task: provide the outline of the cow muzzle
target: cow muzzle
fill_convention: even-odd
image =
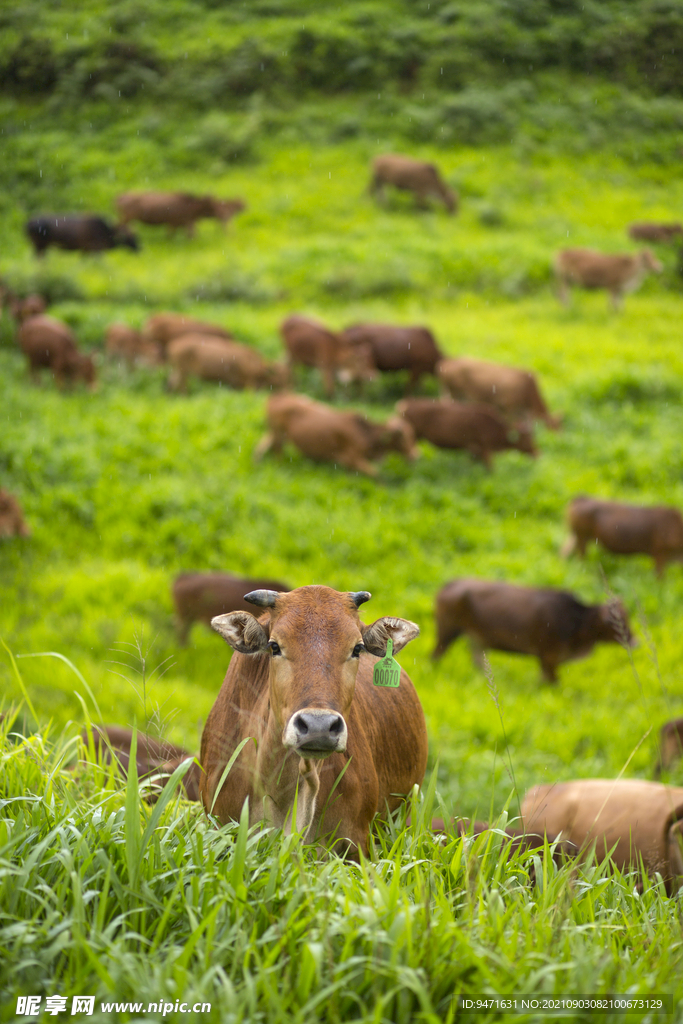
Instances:
[[[327,757],[336,752],[344,752],[347,744],[348,734],[346,723],[343,717],[338,713],[314,708],[306,708],[297,712],[291,717],[284,730],[283,741],[284,745],[291,748],[304,758],[321,759]]]

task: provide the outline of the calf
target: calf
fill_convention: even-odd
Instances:
[[[369,188],[371,194],[383,200],[387,185],[406,191],[412,192],[419,206],[425,207],[430,197],[441,201],[450,214],[457,212],[458,195],[444,183],[435,165],[398,154],[386,154],[375,157],[372,162],[372,176]]]
[[[213,618],[224,613],[235,611],[249,611],[250,607],[245,601],[243,595],[253,590],[264,589],[275,592],[285,592],[292,589],[286,584],[271,580],[240,578],[223,573],[190,572],[178,575],[173,582],[172,595],[176,613],[176,622],[179,644],[186,645],[193,622],[198,621],[210,626]]]
[[[36,255],[40,257],[50,245],[67,250],[79,250],[85,252],[98,252],[118,247],[125,247],[135,251],[139,251],[139,244],[135,235],[124,227],[111,225],[103,217],[92,215],[46,215],[30,219],[25,227]]]
[[[189,193],[177,192],[128,192],[117,197],[116,203],[121,224],[126,225],[132,221],[137,221],[149,225],[166,225],[172,231],[183,227],[189,236],[193,235],[196,221],[205,218],[215,218],[225,224],[238,213],[245,209],[245,203],[241,200],[220,200],[210,196],[197,196]]]
[[[130,370],[137,364],[153,366],[158,365],[164,360],[161,345],[157,342],[144,339],[139,331],[122,324],[112,324],[107,329],[105,337],[105,351],[110,357],[124,360]]]
[[[408,424],[395,417],[382,424],[375,423],[356,413],[337,410],[299,395],[286,394],[271,397],[268,406],[268,420],[269,430],[257,447],[254,457],[259,458],[269,451],[281,452],[284,443],[289,440],[307,457],[315,461],[329,461],[374,477],[378,472],[373,462],[382,458],[390,451],[395,451],[412,460],[418,457],[413,430]]]
[[[50,369],[59,385],[63,385],[67,380],[73,382],[80,379],[94,387],[96,379],[96,370],[92,358],[79,352],[73,334],[65,324],[49,316],[39,315],[28,319],[22,323],[18,333],[19,343],[29,362],[29,369],[32,379],[36,381],[38,371],[42,368]]]
[[[374,323],[351,325],[342,334],[343,340],[357,346],[365,346],[369,351],[374,366],[381,372],[391,372],[399,370],[410,370],[409,391],[415,388],[423,374],[435,374],[437,365],[443,357],[430,330],[420,326],[402,326]]]
[[[483,652],[486,648],[535,656],[539,659],[544,680],[556,683],[559,664],[588,655],[596,643],[619,643],[625,646],[635,646],[624,607],[617,600],[594,606],[585,605],[568,592],[549,588],[534,588],[474,579],[457,579],[445,585],[437,595],[435,610],[437,641],[432,658],[440,658],[452,642],[464,633],[469,638],[475,663],[481,666]]]
[[[525,829],[536,832],[562,836],[584,852],[595,846],[596,856],[601,859],[608,854],[619,870],[640,869],[641,862],[647,874],[660,873],[669,894],[675,892],[683,881],[683,858],[681,854],[681,841],[683,837],[683,789],[637,779],[584,779],[536,786],[525,795],[521,810]]]
[[[635,506],[580,496],[572,501],[567,511],[567,520],[572,534],[561,550],[566,558],[576,550],[584,558],[588,542],[600,543],[606,550],[618,554],[647,554],[653,558],[657,575],[661,578],[669,561],[683,561],[683,518],[677,509],[662,506],[654,507]]]
[[[199,792],[205,808],[223,823],[239,819],[247,798],[250,824],[263,820],[281,829],[302,831],[307,842],[331,843],[354,859],[368,852],[368,838],[373,815],[394,810],[424,775],[427,758],[427,735],[421,704],[410,679],[402,669],[398,688],[374,686],[372,679],[376,659],[385,656],[389,639],[395,655],[420,632],[417,625],[401,618],[384,617],[367,626],[359,620],[358,607],[371,597],[367,592],[341,593],[324,586],[305,586],[285,594],[258,590],[244,599],[265,610],[260,617],[241,611],[216,617],[211,624],[234,650],[222,688],[204,727],[200,759],[203,769]],[[226,765],[242,746],[225,780]]]
[[[559,429],[562,417],[552,417],[543,399],[535,376],[527,371],[467,357],[456,359],[445,359],[438,363],[437,374],[443,386],[452,397],[482,402],[495,407],[510,421],[518,421],[522,419],[539,419],[552,429]]]
[[[637,241],[644,241],[658,243],[666,243],[675,241],[677,237],[683,236],[683,226],[679,223],[661,223],[639,222],[631,225],[628,230],[629,237]]]
[[[20,504],[14,496],[0,487],[0,538],[17,536],[28,537],[31,532],[24,519]]]
[[[139,780],[158,775],[160,779],[154,779],[153,786],[147,793],[147,802],[154,803],[171,776],[183,761],[194,756],[182,747],[138,732],[137,736],[135,761]],[[123,727],[97,725],[83,731],[81,739],[86,748],[90,747],[91,736],[96,758],[102,763],[109,764],[115,759],[124,777],[128,775],[132,742],[132,730]],[[199,800],[200,768],[194,760],[182,779],[186,799],[193,801]]]
[[[332,397],[335,386],[335,376],[345,383],[373,379],[377,373],[367,346],[351,344],[340,335],[331,331],[317,320],[293,313],[280,324],[280,332],[288,354],[290,369],[298,364],[318,369],[322,375],[326,396]]]
[[[203,380],[219,382],[236,389],[254,389],[259,388],[282,389],[288,384],[288,369],[283,364],[269,363],[254,349],[236,342],[199,334],[187,334],[173,340],[167,347],[167,359],[173,369],[168,384],[174,390],[186,391],[188,377],[195,376]]]
[[[483,462],[487,469],[492,469],[492,455],[497,451],[516,449],[535,458],[538,453],[534,443],[533,432],[529,426],[522,424],[512,429],[497,411],[486,405],[443,400],[419,399],[406,399],[396,404],[397,411],[412,425],[416,438],[424,438],[437,447],[448,449],[466,449],[473,458]]]
[[[232,334],[224,328],[218,325],[194,319],[183,314],[171,313],[158,313],[150,317],[143,328],[142,335],[143,340],[153,342],[161,346],[162,351],[165,355],[167,347],[172,340],[187,334],[200,334],[204,336],[213,336],[222,338],[226,340],[234,340]]]
[[[558,283],[558,294],[561,301],[566,304],[569,294],[568,289],[571,284],[588,289],[605,289],[610,293],[613,307],[616,311],[622,303],[624,294],[636,290],[650,271],[660,273],[663,267],[648,248],[636,254],[608,255],[588,249],[577,248],[561,250],[555,258],[554,268]]]

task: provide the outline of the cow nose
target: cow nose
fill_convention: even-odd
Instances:
[[[346,724],[343,717],[336,713],[309,711],[303,711],[294,715],[291,721],[291,736],[294,741],[293,745],[299,752],[323,753],[344,750],[346,745]]]

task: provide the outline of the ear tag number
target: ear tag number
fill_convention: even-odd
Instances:
[[[400,683],[400,677],[401,669],[399,665],[392,656],[393,646],[393,642],[388,639],[387,646],[387,651],[385,657],[376,663],[373,670],[373,684],[377,686],[398,687]]]

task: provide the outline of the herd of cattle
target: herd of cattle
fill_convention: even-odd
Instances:
[[[371,596],[365,592],[345,594],[318,585],[293,588],[280,581],[241,579],[221,573],[184,573],[173,582],[178,641],[185,644],[194,621],[214,628],[235,650],[223,686],[205,726],[199,758],[186,766],[185,791],[222,822],[238,819],[248,796],[251,823],[263,819],[354,856],[366,852],[373,815],[394,808],[426,772],[427,736],[420,701],[405,671],[397,689],[373,686],[373,667],[392,641],[394,654],[420,633],[416,624],[390,616],[365,626],[357,610]],[[416,460],[419,439],[443,449],[463,449],[490,469],[494,453],[511,448],[536,458],[535,421],[560,430],[561,416],[550,413],[533,373],[467,356],[445,358],[429,328],[361,322],[338,332],[309,317],[293,313],[279,327],[287,361],[269,362],[222,327],[170,312],[153,314],[141,330],[113,323],[106,332],[105,353],[128,366],[167,366],[169,390],[185,391],[190,377],[238,388],[267,388],[266,433],[254,452],[257,460],[292,443],[304,456],[372,476],[388,451]],[[588,654],[598,642],[634,645],[626,610],[617,600],[589,607],[565,591],[461,578],[447,583],[436,596],[436,659],[460,636],[467,635],[477,664],[487,648],[536,656],[547,681],[556,683],[559,664]],[[559,858],[596,844],[622,866],[639,864],[660,873],[670,891],[683,876],[678,819],[683,823],[683,789],[641,781],[586,780],[532,789],[522,804],[522,832],[509,831],[516,845],[538,845],[539,837],[560,838],[554,853]],[[225,223],[246,207],[242,201],[178,193],[128,193],[119,197],[117,226],[98,216],[43,216],[30,219],[26,230],[38,257],[50,246],[93,253],[120,246],[137,251],[140,243],[128,226],[133,221],[192,232],[198,219],[211,216]],[[584,554],[589,541],[617,554],[648,554],[660,575],[670,560],[683,560],[683,519],[677,509],[640,507],[580,496],[567,509],[571,535],[562,552]],[[69,326],[48,315],[41,295],[21,299],[0,285],[0,299],[17,321],[17,337],[32,379],[47,368],[59,385],[82,381],[94,388],[98,374],[93,357],[81,351]],[[553,263],[562,302],[573,285],[607,290],[615,307],[651,272],[663,269],[650,250],[614,257],[584,249],[564,249]],[[382,423],[288,390],[299,365],[317,369],[329,399],[339,384],[362,386],[383,372],[407,371],[407,394]],[[410,191],[420,206],[435,198],[454,214],[459,200],[432,165],[394,154],[374,159],[370,192],[381,201],[388,186]],[[180,748],[140,735],[136,753],[138,773],[162,783],[191,755]],[[117,727],[100,727],[84,739],[106,759],[116,759],[125,773],[132,755],[132,734]],[[0,488],[0,537],[31,535],[16,498]],[[633,224],[632,239],[669,243],[683,235],[680,224]],[[683,719],[662,729],[660,766],[669,767],[681,753]],[[413,394],[425,374],[439,381],[442,398],[419,398]],[[479,834],[486,824],[459,822],[457,828]]]

